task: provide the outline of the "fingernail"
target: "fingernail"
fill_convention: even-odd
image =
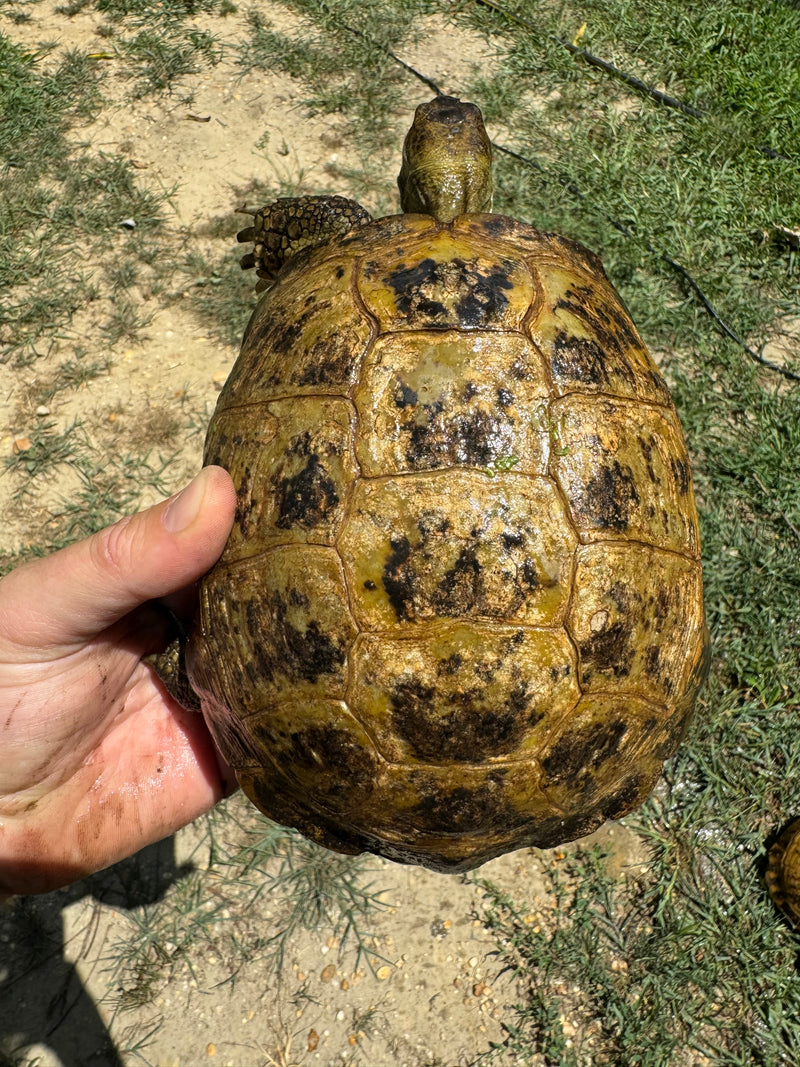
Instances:
[[[170,500],[162,516],[162,524],[169,533],[178,533],[188,528],[198,516],[205,493],[205,471],[203,470],[180,492]]]

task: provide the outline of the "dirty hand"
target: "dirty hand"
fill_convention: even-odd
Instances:
[[[141,657],[163,647],[166,615],[146,602],[184,590],[208,570],[222,552],[233,518],[236,497],[230,478],[221,468],[207,467],[182,493],[50,556],[24,564],[0,580],[0,894],[49,891],[109,865],[166,836],[213,806],[230,788],[201,715],[185,712],[165,692]]]

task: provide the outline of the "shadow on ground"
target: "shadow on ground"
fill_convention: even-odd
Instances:
[[[49,1047],[64,1067],[95,1064],[104,1067],[123,1067],[98,1008],[84,987],[76,968],[65,956],[63,909],[79,900],[90,897],[110,908],[125,911],[158,902],[170,887],[193,870],[193,865],[175,866],[174,839],[170,837],[111,867],[65,889],[44,895],[18,898],[0,912],[0,1067],[13,1067],[32,1045]],[[95,933],[98,910],[77,936],[89,944]]]

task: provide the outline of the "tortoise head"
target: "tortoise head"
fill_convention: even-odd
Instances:
[[[402,166],[398,179],[402,211],[432,215],[440,223],[449,222],[458,215],[470,212],[490,211],[492,202],[491,147],[479,107],[452,97],[440,96],[416,108],[414,121],[404,141]]]

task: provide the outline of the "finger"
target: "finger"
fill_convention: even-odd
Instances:
[[[210,568],[221,554],[233,521],[236,499],[230,476],[220,467],[205,467],[182,492],[142,512],[126,518],[88,538],[47,557],[24,564],[0,580],[0,643],[31,648],[78,645],[100,632],[145,601],[166,595],[192,583]]]

